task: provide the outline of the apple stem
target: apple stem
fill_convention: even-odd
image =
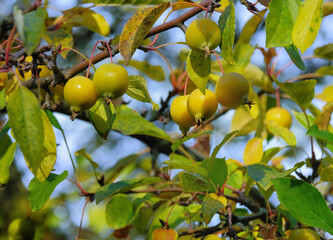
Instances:
[[[111,50],[108,42],[106,40],[105,43],[109,52],[110,57],[111,61],[112,64],[113,62],[113,60]]]
[[[198,7],[205,11],[208,9],[198,4],[189,2],[176,2],[172,4],[172,8],[174,5],[180,4],[187,5],[185,4],[193,6],[194,7]]]
[[[168,60],[160,51],[156,50],[153,52],[155,52],[165,61],[168,66],[169,69],[171,73],[171,79],[172,85],[174,89],[177,87],[176,79],[172,66]]]
[[[10,47],[12,43],[13,37],[16,30],[16,25],[14,25],[13,29],[11,31],[7,41],[5,56],[5,64],[7,65],[9,61],[9,57]]]
[[[157,40],[157,39],[159,35],[159,32],[155,37],[153,41],[149,44],[148,45],[147,47],[149,48],[153,46]],[[174,10],[170,11],[164,20],[163,23],[164,24],[169,16],[170,16],[173,11],[174,13]]]
[[[88,58],[83,54],[79,52],[79,51],[69,47],[65,47],[67,48],[63,48],[58,52],[61,53],[66,50],[68,50],[73,51],[78,54],[82,57],[88,62],[90,61],[89,58]],[[96,70],[96,69],[93,63],[92,65],[93,69]]]
[[[174,43],[169,43],[165,44],[155,47],[148,48],[148,50],[156,50],[162,47],[163,47],[175,44],[182,44],[187,45],[186,42],[172,42]]]
[[[186,95],[187,87],[189,79],[189,75],[187,74],[184,87],[184,97]]]
[[[214,55],[215,55],[221,70],[221,71],[224,76],[224,71],[222,65],[218,56],[215,50],[213,50]]]
[[[89,63],[87,70],[86,78],[87,77],[88,79],[91,64],[92,64],[93,55],[96,48],[98,44],[99,43],[103,41],[97,41],[92,51],[92,52]]]

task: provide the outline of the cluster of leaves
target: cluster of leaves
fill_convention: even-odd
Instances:
[[[106,140],[112,130],[135,138],[148,145],[150,150],[130,155],[120,160],[111,168],[100,173],[100,167],[84,149],[75,152],[76,158],[88,160],[93,169],[89,190],[82,187],[70,152],[76,180],[72,181],[80,191],[80,196],[86,197],[86,205],[93,201],[102,206],[105,223],[114,230],[111,237],[119,239],[141,235],[151,239],[155,228],[175,228],[180,236],[202,237],[215,233],[234,239],[254,239],[254,228],[265,239],[286,239],[286,230],[307,226],[321,229],[333,235],[333,214],[325,199],[331,193],[333,177],[332,159],[333,147],[333,129],[331,123],[333,87],[327,87],[316,97],[327,103],[321,110],[311,104],[315,96],[316,78],[332,74],[332,66],[328,65],[317,69],[315,73],[305,74],[282,82],[278,77],[283,70],[275,71],[277,56],[274,48],[283,47],[289,55],[292,62],[304,72],[306,67],[300,54],[310,47],[318,34],[323,17],[332,13],[331,3],[318,0],[271,0],[269,8],[257,13],[245,24],[235,44],[235,25],[237,14],[233,1],[221,1],[220,5],[210,0],[198,2],[186,1],[169,2],[160,0],[142,1],[124,1],[98,0],[93,5],[154,5],[138,9],[126,23],[120,35],[111,41],[112,55],[120,53],[124,59],[122,63],[135,68],[151,79],[161,81],[165,80],[163,67],[150,65],[147,61],[131,60],[134,52],[141,49],[147,52],[155,51],[165,58],[146,38],[175,27],[184,28],[184,21],[200,12],[203,8],[216,10],[220,15],[218,22],[222,35],[219,56],[223,58],[222,65],[225,72],[238,72],[246,76],[252,86],[249,98],[256,104],[251,109],[242,106],[234,110],[223,109],[212,119],[208,120],[207,124],[230,111],[234,111],[230,133],[225,136],[209,155],[206,149],[198,152],[185,146],[185,141],[203,139],[206,145],[212,132],[193,130],[186,138],[175,139],[153,121],[162,117],[168,118],[167,108],[170,98],[180,92],[172,90],[167,100],[158,105],[150,97],[146,80],[143,76],[130,76],[130,86],[126,94],[137,101],[152,103],[151,114],[141,114],[124,104],[107,105],[101,99],[90,109],[79,117],[92,123],[100,137]],[[0,108],[9,118],[0,130],[0,186],[5,189],[12,184],[9,172],[18,146],[23,155],[27,166],[34,176],[29,185],[29,202],[32,218],[45,208],[54,189],[68,177],[68,172],[59,173],[54,167],[57,157],[57,147],[54,129],[60,130],[68,148],[64,130],[52,111],[69,114],[68,107],[61,101],[50,110],[46,108],[51,104],[43,104],[41,109],[41,96],[36,97],[31,91],[36,85],[36,79],[21,81],[7,82],[0,94]],[[8,36],[6,48],[0,56],[3,72],[11,71],[17,75],[14,68],[19,66],[22,55],[33,55],[32,71],[37,68],[33,65],[47,65],[55,74],[37,80],[38,86],[47,91],[47,96],[52,96],[49,85],[61,84],[88,67],[88,61],[83,61],[70,69],[60,70],[55,60],[53,65],[48,63],[60,56],[66,60],[67,52],[59,49],[75,47],[72,33],[73,27],[82,26],[103,36],[109,36],[109,25],[102,15],[98,14],[89,7],[77,7],[63,11],[57,19],[48,17],[46,6],[37,1],[27,10],[13,9],[13,18],[15,25]],[[306,129],[306,137],[311,144],[311,156],[286,170],[280,165],[285,149],[299,150],[294,133],[286,128],[265,120],[265,113],[273,105],[280,102],[280,97],[290,99],[302,111],[293,111],[294,118]],[[203,91],[209,84],[215,84],[221,74],[218,62],[204,53],[191,51],[186,54],[180,51],[181,71],[186,71],[196,87]],[[242,161],[217,157],[221,147],[228,148],[227,143],[240,136],[251,136],[246,144]],[[251,45],[250,41],[262,22],[262,18],[266,18],[266,49]],[[313,57],[333,61],[333,44],[328,44],[315,50]],[[183,14],[154,28],[155,22],[171,7],[171,11],[184,10]],[[263,53],[267,72],[249,62],[256,48]],[[9,46],[16,30],[23,45],[20,52]],[[38,47],[42,38],[54,49],[48,58]],[[275,137],[284,140],[284,146],[274,146],[264,150],[264,143]],[[95,64],[110,54],[105,47],[101,47],[102,51],[91,58]],[[326,182],[331,186],[322,193],[316,188],[318,182]],[[268,201],[274,191],[281,203],[276,207]],[[312,171],[310,176],[304,176],[299,170],[305,163]],[[167,154],[169,159],[160,164],[156,161],[161,153]],[[314,143],[321,147],[321,156],[314,154]],[[143,170],[138,175],[133,169],[137,167]],[[211,221],[216,214],[220,216],[218,221]],[[9,129],[15,142],[9,138]],[[16,78],[9,72],[9,78]]]

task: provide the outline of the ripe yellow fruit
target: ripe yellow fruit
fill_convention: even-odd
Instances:
[[[72,78],[66,83],[66,84],[64,88],[64,95],[65,101],[69,104],[72,111],[75,112],[79,112],[83,110],[86,110],[92,107],[96,102],[98,98],[97,93],[96,93],[94,88],[93,83],[90,79],[82,76],[77,76]]]
[[[206,89],[205,92],[205,96],[199,89],[195,89],[190,95],[188,99],[187,106],[189,112],[194,116],[196,121],[199,121],[199,123],[209,118],[214,115],[218,107],[218,103],[215,93],[210,90]]]
[[[292,121],[292,119],[291,115],[286,109],[279,107],[272,107],[274,108],[270,108],[266,113],[266,120],[275,122],[276,123],[281,126],[285,127],[289,129],[291,125]]]
[[[35,232],[35,228],[34,226],[29,220],[21,218],[19,218],[14,220],[10,223],[10,224],[8,228],[8,235],[13,238],[11,239],[20,240],[33,240],[34,238]]]
[[[195,122],[195,118],[190,114],[187,107],[187,103],[189,96],[190,95],[186,95],[184,96],[179,96],[175,98],[171,104],[170,109],[171,118],[172,118],[174,122],[178,124],[180,129],[183,133],[186,133]]]
[[[127,91],[129,84],[129,79],[128,74],[125,68],[118,64],[108,63],[109,64],[104,64],[97,69],[94,75],[93,80],[93,84],[96,91],[98,95],[104,98],[113,99],[119,98]]]
[[[321,239],[319,235],[314,231],[310,229],[295,229],[297,230],[292,230],[288,239],[291,240],[319,240]]]
[[[186,43],[191,49],[199,51],[204,51],[209,52],[209,51],[214,49],[220,44],[221,40],[221,32],[218,25],[212,20],[207,18],[201,18],[193,21],[188,27],[185,34]]]
[[[216,85],[215,90],[215,94],[220,104],[228,108],[236,108],[242,105],[247,104],[251,105],[253,103],[248,100],[249,90],[250,90],[250,86],[246,78],[238,73],[232,72],[230,73],[226,73],[222,76],[221,76]]]

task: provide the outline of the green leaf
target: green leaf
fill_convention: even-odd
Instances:
[[[329,75],[333,75],[333,66],[325,66],[321,67],[316,70],[316,73],[322,76]]]
[[[121,195],[117,195],[117,196],[112,197],[108,203],[107,202],[106,213],[106,221],[109,227],[115,229],[120,229],[125,227],[131,223],[134,219],[135,215],[134,216],[134,211],[132,201],[130,200],[125,196]]]
[[[246,23],[241,32],[239,36],[238,41],[240,43],[249,43],[251,38],[258,28],[263,19],[255,15],[253,15],[250,20]],[[267,11],[267,9],[265,9],[257,13],[259,15],[262,17],[264,16]]]
[[[168,168],[171,169],[182,169],[191,173],[195,173],[200,175],[204,177],[205,178],[207,178],[207,172],[205,168],[200,166],[196,165],[196,163],[191,161],[191,160],[186,157],[182,155],[175,154],[171,154],[170,156],[170,160],[164,161],[163,163],[168,165]]]
[[[301,50],[301,53],[303,53],[311,46],[315,39],[317,35],[321,25],[323,15],[321,9],[322,4],[324,0],[302,0],[298,16],[295,23],[292,33],[292,40],[295,46]]]
[[[74,155],[77,156],[81,156],[87,159],[95,170],[97,168],[100,166],[94,161],[93,162],[92,156],[91,158],[90,154],[86,153],[86,150],[85,149],[81,149],[77,151],[76,151]]]
[[[266,165],[260,164],[254,164],[247,167],[248,173],[250,177],[254,180],[266,191],[272,186],[272,179],[286,176],[290,174],[305,164],[304,162],[299,162],[294,165],[294,167],[283,172],[280,172],[272,167]]]
[[[9,170],[10,166],[14,159],[15,152],[17,143],[15,143],[17,142],[13,143],[7,148],[6,152],[2,155],[0,155],[0,185],[5,184],[7,184],[9,180]],[[2,140],[1,143],[2,144],[3,144]],[[2,137],[1,140],[3,139]]]
[[[72,48],[73,46],[73,37],[71,31],[71,27],[70,29],[64,28],[60,28],[54,31],[44,31],[42,35],[43,39],[55,49],[61,44],[61,47],[64,48]],[[59,54],[65,59],[66,59],[66,57],[69,52],[70,51],[63,51]]]
[[[276,0],[271,0],[269,6],[269,11],[267,16],[266,25],[266,48],[275,47],[288,46],[292,44],[292,32],[299,10],[301,0],[282,0],[284,1]]]
[[[208,173],[208,177],[214,185],[213,189],[216,190],[218,186],[221,187],[222,187],[224,183],[227,178],[228,174],[228,170],[225,158],[217,158],[213,157],[215,158],[209,158],[205,160],[203,164],[205,165]]]
[[[79,7],[75,7],[73,8],[62,12],[65,14],[59,18],[66,19],[67,19],[65,22],[64,27],[74,27],[83,26],[87,28],[92,31],[104,36],[108,36],[110,33],[110,27],[108,23],[104,18],[103,16],[95,12],[89,8]]]
[[[125,157],[117,161],[117,162],[112,168],[108,169],[106,173],[105,174],[106,178],[105,182],[112,182],[121,174],[122,170],[126,168],[128,166],[136,161],[140,155],[138,154],[132,154],[130,155]]]
[[[53,167],[52,162],[51,165],[43,163],[44,157],[48,160],[48,156],[51,157],[46,151],[44,156],[44,150],[49,144],[44,147],[44,144],[48,142],[46,128],[49,127],[46,121],[43,117],[37,100],[33,93],[24,87],[20,87],[13,93],[9,96],[7,110],[9,118],[9,122],[11,126],[14,137],[18,143],[21,150],[24,156],[28,166],[32,173],[42,182],[47,178]],[[54,154],[56,149],[54,144]],[[55,145],[55,138],[54,143]]]
[[[294,44],[290,44],[292,45],[286,46],[284,47],[288,54],[290,58],[296,66],[300,69],[304,71],[306,70],[306,67],[299,53],[297,48],[296,48]]]
[[[298,223],[298,222],[288,211],[285,207],[286,206],[284,206],[280,204],[278,207],[278,211],[285,217],[289,220],[290,227],[291,229],[295,228],[295,227]]]
[[[104,5],[110,6],[129,5],[156,5],[165,3],[168,0],[93,0],[94,4],[98,6],[106,6]],[[83,3],[91,3],[91,0],[83,0]]]
[[[207,194],[203,199],[202,204],[202,212],[203,218],[206,224],[208,224],[211,220],[212,218],[217,212],[218,211],[224,207],[225,205],[222,203],[221,198],[225,198],[221,196],[217,196],[216,194],[212,193],[211,194]]]
[[[53,126],[63,132],[63,130],[61,126],[58,121],[54,115],[50,110],[46,109],[44,110],[49,120]]]
[[[263,189],[260,184],[257,184],[257,186],[259,190],[263,197],[264,197],[265,201],[269,201],[268,200],[273,193],[275,191],[273,186],[272,185],[266,190]]]
[[[300,82],[294,83],[284,82],[286,83],[279,82],[274,78],[273,78],[277,85],[286,93],[300,106],[302,110],[306,110],[309,106],[314,96],[314,88],[317,82],[317,81],[313,79],[311,80],[305,80]]]
[[[264,120],[266,121],[264,122],[267,128],[273,135],[281,137],[289,146],[296,146],[297,142],[296,138],[293,132],[291,131],[287,128],[278,124],[278,123],[271,121]]]
[[[131,97],[139,101],[143,102],[147,102],[152,104],[152,109],[155,111],[159,109],[159,105],[153,101],[148,91],[147,84],[147,83],[144,77],[140,76],[129,76],[129,78],[130,80],[128,89],[126,93]]]
[[[131,109],[124,105],[117,107],[116,118],[113,124],[112,129],[120,132],[126,135],[131,135],[138,134],[151,136],[168,141],[171,141],[170,137],[168,136],[166,132],[159,128],[155,126],[155,125],[139,115],[137,112]]]
[[[63,173],[59,175],[51,173],[46,180],[42,183],[35,177],[31,180],[29,184],[29,188],[30,194],[28,198],[30,206],[31,206],[31,211],[34,212],[42,208],[46,203],[50,197],[52,193],[59,183],[60,183],[64,180],[65,180],[68,175],[68,171],[64,171]]]
[[[328,60],[333,61],[333,43],[332,43],[325,45],[314,50],[314,55],[317,57]]]
[[[312,125],[305,134],[316,138],[330,144],[333,144],[333,134],[329,132],[324,130],[320,130],[318,129],[318,125]]]
[[[303,112],[297,112],[293,110],[293,114],[297,120],[303,127],[307,129],[309,128],[306,117],[305,116]],[[312,124],[313,125],[315,119],[312,115],[308,114],[307,113],[307,117],[309,121],[311,127]]]
[[[222,35],[221,45],[220,45],[222,57],[230,64],[235,64],[233,57],[233,50],[235,31],[235,9],[234,5],[231,1],[230,3],[231,4],[227,6],[221,15],[218,22]]]
[[[187,72],[189,77],[193,82],[200,90],[203,93],[205,93],[206,86],[209,79],[210,72],[211,68],[211,56],[206,54],[204,51],[199,51],[191,50],[189,54],[186,62],[186,66]]]
[[[106,198],[114,195],[119,193],[126,192],[134,188],[140,187],[141,186],[153,184],[157,183],[161,181],[161,179],[157,177],[145,177],[147,178],[135,179],[129,179],[108,184],[104,186],[97,191],[95,195],[97,204],[99,203]]]
[[[186,172],[182,172],[178,174],[179,179],[181,180],[182,186],[184,192],[191,192],[204,191],[208,191],[210,188],[209,182],[208,184],[206,180],[202,176],[195,174],[191,174]]]
[[[7,133],[11,127],[10,126],[9,121],[7,121],[5,125],[1,128],[0,133],[0,139],[7,134]]]
[[[242,186],[244,177],[243,174],[242,170],[236,170],[241,167],[240,166],[235,160],[229,159],[225,162],[227,162],[228,172],[228,179],[226,182],[226,184],[233,187],[237,189],[240,189]],[[225,194],[229,194],[233,192],[229,189],[225,188]]]
[[[24,43],[24,20],[23,11],[20,9],[19,9],[17,5],[14,5],[13,8],[13,15],[15,24],[17,28],[17,30],[21,37]]]
[[[329,182],[333,182],[333,168],[331,167],[323,167],[321,170],[319,176],[320,174],[320,180],[323,181]]]
[[[236,63],[236,66],[230,68],[229,71],[230,72],[234,71],[238,72],[239,71],[243,71],[244,69],[249,63],[255,48],[250,44],[248,43],[242,43],[240,42],[236,44],[234,49],[233,56]]]
[[[5,89],[4,89],[0,91],[0,110],[4,109],[6,105],[6,102]]]
[[[24,35],[22,36],[24,41],[24,45],[28,55],[31,55],[32,53],[39,43],[43,33],[45,30],[45,24],[44,22],[48,15],[46,10],[44,8],[40,7],[36,10],[28,13],[23,16],[24,18],[24,24],[23,29]]]
[[[164,81],[165,77],[164,71],[162,67],[159,65],[152,65],[150,64],[146,61],[141,61],[131,60],[127,65],[135,68],[139,70],[145,74],[150,78],[154,80],[160,81]],[[125,64],[125,61],[119,61],[120,64]]]
[[[333,212],[329,209],[325,200],[317,189],[310,184],[306,182],[299,180],[288,178],[277,178],[272,180],[273,184],[276,191],[281,204],[283,204],[292,215],[294,217],[300,222],[307,225],[323,229],[333,235]]]
[[[160,5],[140,9],[129,19],[125,25],[120,38],[119,50],[125,61],[127,65],[131,59],[131,58],[135,51],[140,45],[145,38],[147,34],[157,20],[166,9],[170,6],[170,2],[166,2]]]
[[[135,218],[133,222],[133,224],[135,228],[140,234],[144,234],[146,229],[149,224],[149,222],[152,217],[154,213],[153,208],[153,206],[143,206],[142,204],[142,206],[138,208],[135,212]]]
[[[149,240],[153,240],[152,237],[152,232],[157,228],[161,228],[161,224],[159,220],[160,219],[166,221],[167,216],[169,216],[168,219],[168,223],[170,228],[174,229],[176,227],[185,220],[185,214],[186,210],[184,206],[181,206],[177,204],[175,205],[171,205],[163,204],[155,211],[153,220],[152,220],[148,230],[147,239]]]
[[[283,147],[274,147],[269,149],[265,151],[264,150],[264,154],[262,158],[261,163],[267,164],[277,153],[283,149]]]
[[[106,140],[114,122],[116,117],[115,110],[114,106],[113,105],[111,101],[109,105],[106,104],[104,100],[99,98],[93,107],[88,110],[88,114],[91,121],[95,129],[99,135],[101,137]]]
[[[21,150],[26,157],[33,159],[36,154],[41,150],[43,142],[43,128],[40,128],[43,124],[42,116],[38,102],[35,96],[28,89],[24,87],[20,87],[14,92],[9,96],[7,109],[9,117],[9,122],[11,126],[13,132],[17,141],[20,146]]]

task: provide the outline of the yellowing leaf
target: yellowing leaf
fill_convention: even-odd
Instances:
[[[62,48],[72,48],[73,46],[73,38],[70,30],[68,30],[64,28],[61,28],[55,31],[45,31],[42,36],[47,43],[51,45],[52,45],[53,48],[59,47],[58,46],[60,43],[62,46]],[[60,53],[63,58],[67,58],[66,57],[69,51],[64,51]]]
[[[150,102],[152,105],[152,109],[155,111],[159,109],[159,105],[153,101],[150,95],[148,90],[147,83],[144,77],[140,76],[129,76],[130,80],[129,86],[127,92],[125,93],[131,97],[139,101],[144,102]]]
[[[218,8],[215,8],[215,11],[222,13],[225,9],[225,8],[229,6],[230,2],[229,4],[229,0],[222,0],[218,3],[222,5]]]
[[[298,16],[295,23],[292,34],[292,40],[295,46],[300,49],[302,53],[310,47],[314,41],[317,35],[320,28],[321,23],[323,14],[322,15],[321,7],[324,0],[306,0],[302,1]]]
[[[186,62],[186,66],[187,72],[189,77],[193,82],[200,90],[200,91],[204,93],[205,91],[206,86],[210,76],[211,66],[211,59],[210,55],[206,56],[206,53],[203,51],[195,51],[191,50],[189,54]]]
[[[111,131],[113,123],[115,119],[115,110],[113,105],[111,102],[108,107],[103,99],[99,99],[98,100],[93,107],[88,110],[88,114],[91,121],[94,127],[97,132],[102,138],[106,140],[110,131]]]
[[[266,126],[269,131],[270,132],[276,136],[278,136],[282,138],[288,145],[292,146],[296,146],[296,138],[294,134],[287,128],[279,125],[275,122],[265,120],[265,122],[264,122]]]
[[[263,144],[263,139],[254,137],[253,139],[249,140],[245,148],[244,155],[243,153],[244,164],[249,165],[255,164],[260,162],[263,156],[263,149],[262,142]]]
[[[145,38],[150,29],[151,29],[156,21],[165,10],[170,6],[170,2],[166,2],[166,3],[156,6],[149,7],[141,9],[134,14],[127,22],[124,27],[124,28],[120,37],[120,43],[119,50],[125,61],[128,64],[131,58],[135,51],[139,46]]]
[[[44,182],[44,180],[48,177],[52,170],[56,161],[57,156],[56,155],[56,141],[54,131],[52,125],[49,120],[46,114],[43,110],[40,110],[42,114],[43,125],[44,135],[43,151],[41,153],[40,157],[40,161],[41,161],[39,165],[35,166],[28,167],[33,170],[36,171],[36,174],[33,172],[36,177],[39,181]]]
[[[330,102],[333,101],[333,85],[329,86],[325,87],[325,88],[322,93],[316,95],[316,99],[317,98],[326,102]]]
[[[75,156],[82,156],[86,158],[91,164],[93,168],[96,168],[100,166],[95,162],[93,160],[90,154],[86,153],[85,149],[81,149],[79,150],[76,152],[75,151]]]
[[[64,15],[58,18],[69,19],[65,22],[64,26],[72,26],[74,27],[83,26],[94,32],[98,33],[104,36],[108,36],[110,32],[110,27],[102,15],[99,14],[90,9],[81,7],[77,7],[64,11]]]

